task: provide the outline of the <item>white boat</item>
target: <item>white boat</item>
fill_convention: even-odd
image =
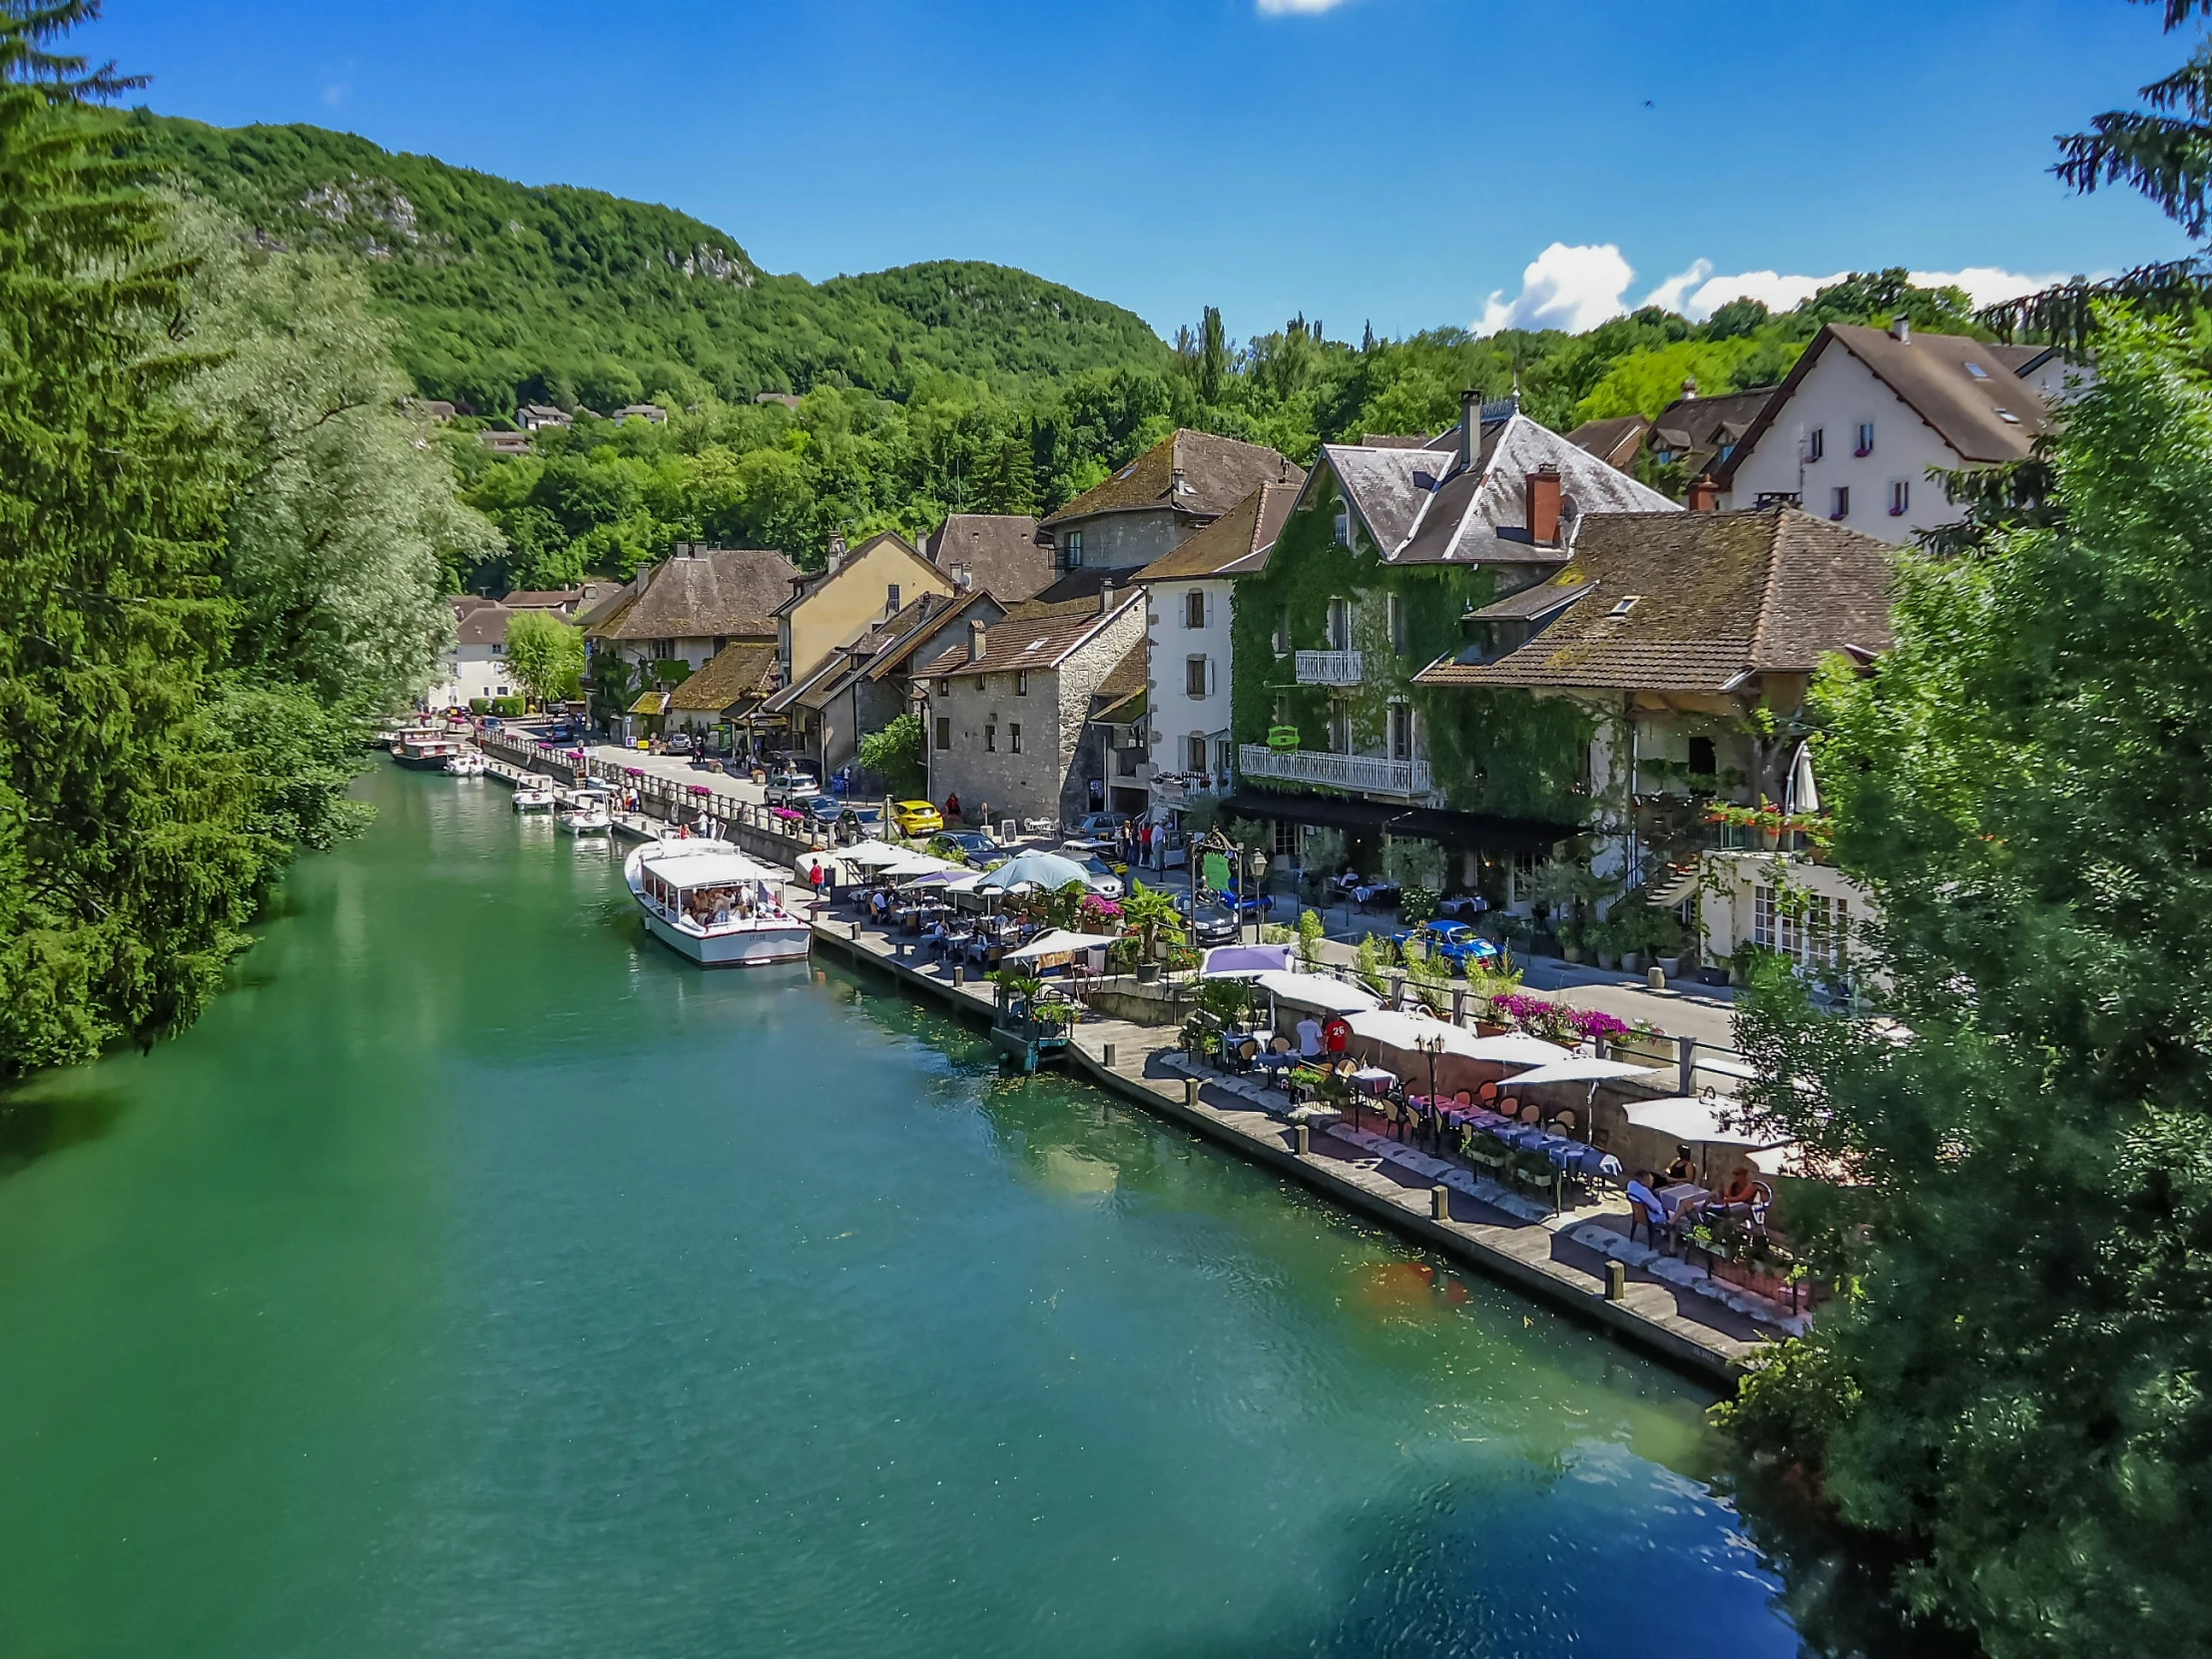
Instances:
[[[594,836],[606,837],[612,834],[612,817],[604,808],[596,805],[572,805],[564,808],[557,814],[557,824],[562,831],[579,837]]]
[[[413,770],[442,772],[461,752],[461,746],[446,736],[420,730],[401,733],[391,746],[391,756],[399,766]]]
[[[785,908],[780,897],[786,874],[754,860],[723,841],[698,838],[649,842],[636,847],[625,861],[625,876],[652,935],[702,966],[746,966],[805,959],[811,945],[811,929],[806,920]]]
[[[444,769],[447,774],[459,777],[483,777],[489,770],[489,764],[482,755],[472,750],[464,750],[447,759]]]
[[[552,812],[556,805],[556,793],[549,787],[533,784],[517,785],[513,798],[513,809],[519,813]]]

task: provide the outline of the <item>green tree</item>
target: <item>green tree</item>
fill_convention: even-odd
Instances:
[[[581,630],[545,611],[525,610],[512,615],[506,632],[506,658],[516,678],[529,694],[542,703],[577,699],[586,662],[585,642]]]
[[[1864,678],[1837,667],[1821,693],[1832,728],[1821,752],[1839,864],[1871,888],[1882,916],[1870,939],[1879,1024],[1813,1015],[1788,974],[1765,973],[1739,1030],[1760,1071],[1753,1106],[1849,1184],[1806,1191],[1795,1223],[1819,1274],[1848,1288],[1806,1341],[1751,1382],[1728,1420],[1751,1447],[1808,1466],[1843,1519],[1907,1553],[1903,1590],[1916,1609],[1973,1632],[1992,1659],[2212,1652],[2212,1580],[2202,1568],[2212,1493],[2212,384],[2199,369],[2203,339],[2109,310],[2100,315],[2099,382],[2073,405],[2049,455],[2059,523],[1995,531],[1971,558],[1901,555],[1895,648]]]
[[[923,724],[920,715],[908,713],[898,716],[881,729],[862,737],[857,751],[861,765],[884,780],[886,790],[897,799],[917,798],[926,783]]]

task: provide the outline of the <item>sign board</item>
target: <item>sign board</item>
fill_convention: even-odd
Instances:
[[[1204,856],[1202,868],[1204,884],[1218,892],[1226,892],[1233,886],[1233,878],[1230,861],[1225,855],[1217,852],[1207,852]]]

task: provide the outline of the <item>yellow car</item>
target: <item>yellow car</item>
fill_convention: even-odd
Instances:
[[[893,804],[891,817],[900,834],[910,838],[938,833],[944,827],[938,808],[926,801],[903,801]]]

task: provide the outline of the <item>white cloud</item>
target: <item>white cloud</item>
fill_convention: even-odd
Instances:
[[[1955,285],[1965,290],[1976,307],[1983,307],[2045,288],[2068,279],[2063,274],[2025,275],[1982,267],[1946,273],[1914,271],[1911,275],[1912,282],[1922,286]]]
[[[1644,303],[1662,305],[1700,322],[1729,300],[1741,297],[1756,298],[1775,311],[1787,310],[1813,296],[1821,287],[1839,280],[1844,273],[1823,276],[1781,274],[1771,270],[1714,276],[1711,262],[1700,259],[1686,271],[1668,278],[1650,293]]]
[[[1258,10],[1262,16],[1313,15],[1328,12],[1347,2],[1347,0],[1257,0]]]
[[[1700,258],[1686,271],[1670,276],[1644,297],[1643,304],[1681,312],[1689,301],[1689,294],[1707,280],[1713,271],[1712,262]]]
[[[1493,292],[1472,331],[1485,336],[1506,328],[1557,328],[1570,332],[1582,331],[1624,311],[1623,296],[1635,273],[1615,245],[1575,246],[1553,243],[1524,269],[1521,292],[1509,301],[1502,288]]]
[[[321,100],[327,108],[336,109],[343,107],[350,95],[350,85],[342,81],[335,81],[324,85],[321,91]]]

